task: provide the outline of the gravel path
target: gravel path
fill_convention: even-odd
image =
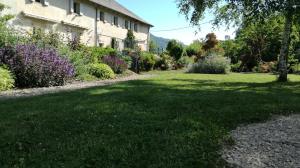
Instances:
[[[106,80],[87,82],[79,82],[79,81],[68,84],[64,86],[49,87],[41,88],[19,89],[1,92],[0,93],[0,99],[9,99],[21,97],[27,97],[41,95],[52,93],[55,93],[65,91],[70,91],[87,88],[99,86],[103,86],[110,85],[121,82],[135,80],[149,78],[153,76],[154,75],[140,75],[135,74],[125,77],[121,77],[116,79],[110,80]]]
[[[243,127],[240,127],[230,133],[235,141],[235,145],[229,149],[224,149],[222,156],[224,159],[234,167],[249,168],[300,168],[300,115],[294,115],[287,117],[281,117],[265,123],[255,124]]]

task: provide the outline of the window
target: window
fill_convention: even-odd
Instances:
[[[111,48],[116,49],[120,48],[119,47],[119,43],[116,38],[112,38],[111,44]]]
[[[130,22],[130,28],[128,29],[133,30],[133,24],[134,23]]]
[[[118,17],[114,16],[114,25],[118,26]]]
[[[104,16],[105,18],[104,13],[105,12],[100,11],[99,15],[100,19],[100,21],[104,21]]]
[[[104,47],[104,43],[103,42],[99,42],[99,47]]]
[[[125,21],[125,28],[128,29],[129,29],[129,23],[126,19]]]
[[[136,22],[134,25],[134,31],[137,32],[138,32],[138,24]]]
[[[31,0],[31,2],[35,2],[43,4],[45,6],[49,6],[49,4],[48,0]]]
[[[76,2],[74,2],[73,5],[74,13],[76,13],[80,15],[81,15],[80,8],[80,3]]]

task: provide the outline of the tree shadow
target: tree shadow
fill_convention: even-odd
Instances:
[[[292,113],[299,112],[300,82],[292,82],[283,85],[274,82],[264,83],[230,82],[217,82],[213,80],[174,79],[167,81],[145,80],[131,81],[109,86],[92,88],[69,92],[58,93],[28,98],[0,101],[0,154],[6,157],[0,158],[0,164],[16,163],[18,157],[27,157],[26,166],[39,165],[49,165],[70,164],[77,167],[90,165],[96,167],[152,167],[221,167],[224,163],[218,152],[224,139],[229,131],[241,124],[264,121],[275,114],[286,115]],[[22,151],[15,147],[19,143],[23,144]],[[43,149],[51,151],[51,155],[43,153]],[[56,160],[55,164],[49,160]],[[42,143],[42,146],[35,145]]]

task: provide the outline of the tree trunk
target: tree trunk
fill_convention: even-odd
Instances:
[[[293,16],[292,11],[288,11],[286,15],[285,16],[285,25],[283,35],[283,40],[281,46],[280,54],[279,59],[279,76],[278,81],[285,82],[287,81],[287,72],[288,74],[287,67],[287,60],[289,52],[290,38],[291,33]]]

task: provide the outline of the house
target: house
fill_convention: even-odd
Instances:
[[[35,32],[33,31],[38,28],[46,32],[53,31],[58,32],[64,40],[80,37],[81,42],[89,46],[111,46],[113,41],[114,47],[120,50],[126,48],[126,44],[125,39],[126,39],[128,30],[133,30],[138,46],[143,50],[148,50],[148,44],[150,36],[149,32],[152,25],[147,22],[114,0],[0,0],[0,3],[4,4],[10,7],[6,12],[16,15],[14,19],[10,21],[10,25],[20,32],[25,33]]]

